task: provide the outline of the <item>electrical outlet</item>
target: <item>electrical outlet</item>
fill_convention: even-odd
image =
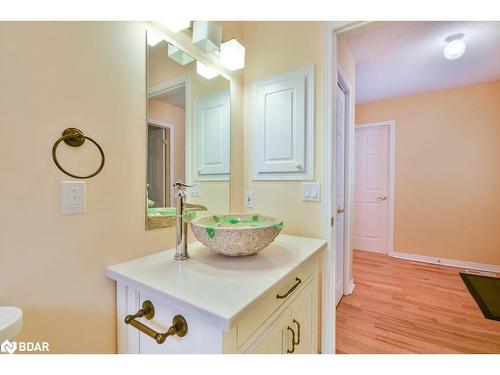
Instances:
[[[61,214],[64,215],[72,214],[85,213],[86,209],[85,194],[85,190],[86,183],[82,181],[75,182],[73,181],[62,181],[61,184]]]
[[[245,207],[248,208],[253,208],[254,206],[254,192],[252,191],[246,191],[245,194]]]

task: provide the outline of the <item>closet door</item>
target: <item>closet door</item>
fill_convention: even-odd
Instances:
[[[352,247],[355,249],[383,253],[388,253],[388,182],[389,160],[388,156],[389,140],[389,131],[387,126],[374,126],[372,127],[356,127],[355,170],[354,196],[353,203],[354,214],[352,240]]]

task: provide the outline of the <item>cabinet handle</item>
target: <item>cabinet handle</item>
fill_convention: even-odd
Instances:
[[[131,315],[127,315],[124,320],[126,324],[130,324],[132,326],[155,340],[158,344],[162,344],[166,339],[167,337],[175,335],[182,337],[186,335],[188,330],[188,326],[185,318],[180,314],[173,317],[172,324],[167,331],[168,332],[162,333],[157,332],[151,328],[136,320],[138,318],[144,317],[149,320],[153,318],[155,313],[153,304],[148,300],[143,302],[142,309],[138,310],[137,313]]]
[[[297,320],[293,319],[293,324],[294,322],[297,326],[297,342],[294,342],[294,345],[299,345],[300,343],[300,334],[301,336],[300,331],[301,329],[300,324]]]
[[[277,294],[276,297],[277,299],[281,299],[286,298],[298,287],[301,282],[302,282],[300,278],[296,277],[296,283],[283,295]]]
[[[295,352],[295,334],[294,330],[290,327],[288,325],[287,329],[292,332],[292,348],[290,351],[287,347],[287,354],[290,354]]]

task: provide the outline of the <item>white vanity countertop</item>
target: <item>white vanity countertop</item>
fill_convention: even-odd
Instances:
[[[189,243],[188,250],[190,258],[184,261],[173,260],[175,249],[171,249],[112,266],[107,267],[107,276],[114,280],[154,295],[166,302],[170,302],[194,312],[223,330],[230,330],[237,316],[254,301],[314,254],[326,247],[326,241],[318,239],[286,235],[279,235],[271,245],[254,255],[234,258],[216,254],[199,242]]]

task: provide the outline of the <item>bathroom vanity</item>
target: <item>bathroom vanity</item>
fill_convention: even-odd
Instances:
[[[183,261],[174,260],[175,248],[106,268],[107,276],[117,282],[117,328],[119,353],[280,353],[318,353],[319,313],[318,305],[319,277],[322,250],[326,247],[326,242],[322,240],[280,234],[273,243],[255,255],[235,258],[216,254],[197,241],[189,245],[190,258]],[[184,318],[185,327],[176,326],[173,322],[173,317]],[[174,326],[183,330],[176,336]],[[144,306],[150,306],[149,314],[145,314]],[[163,335],[170,329],[171,336]]]

